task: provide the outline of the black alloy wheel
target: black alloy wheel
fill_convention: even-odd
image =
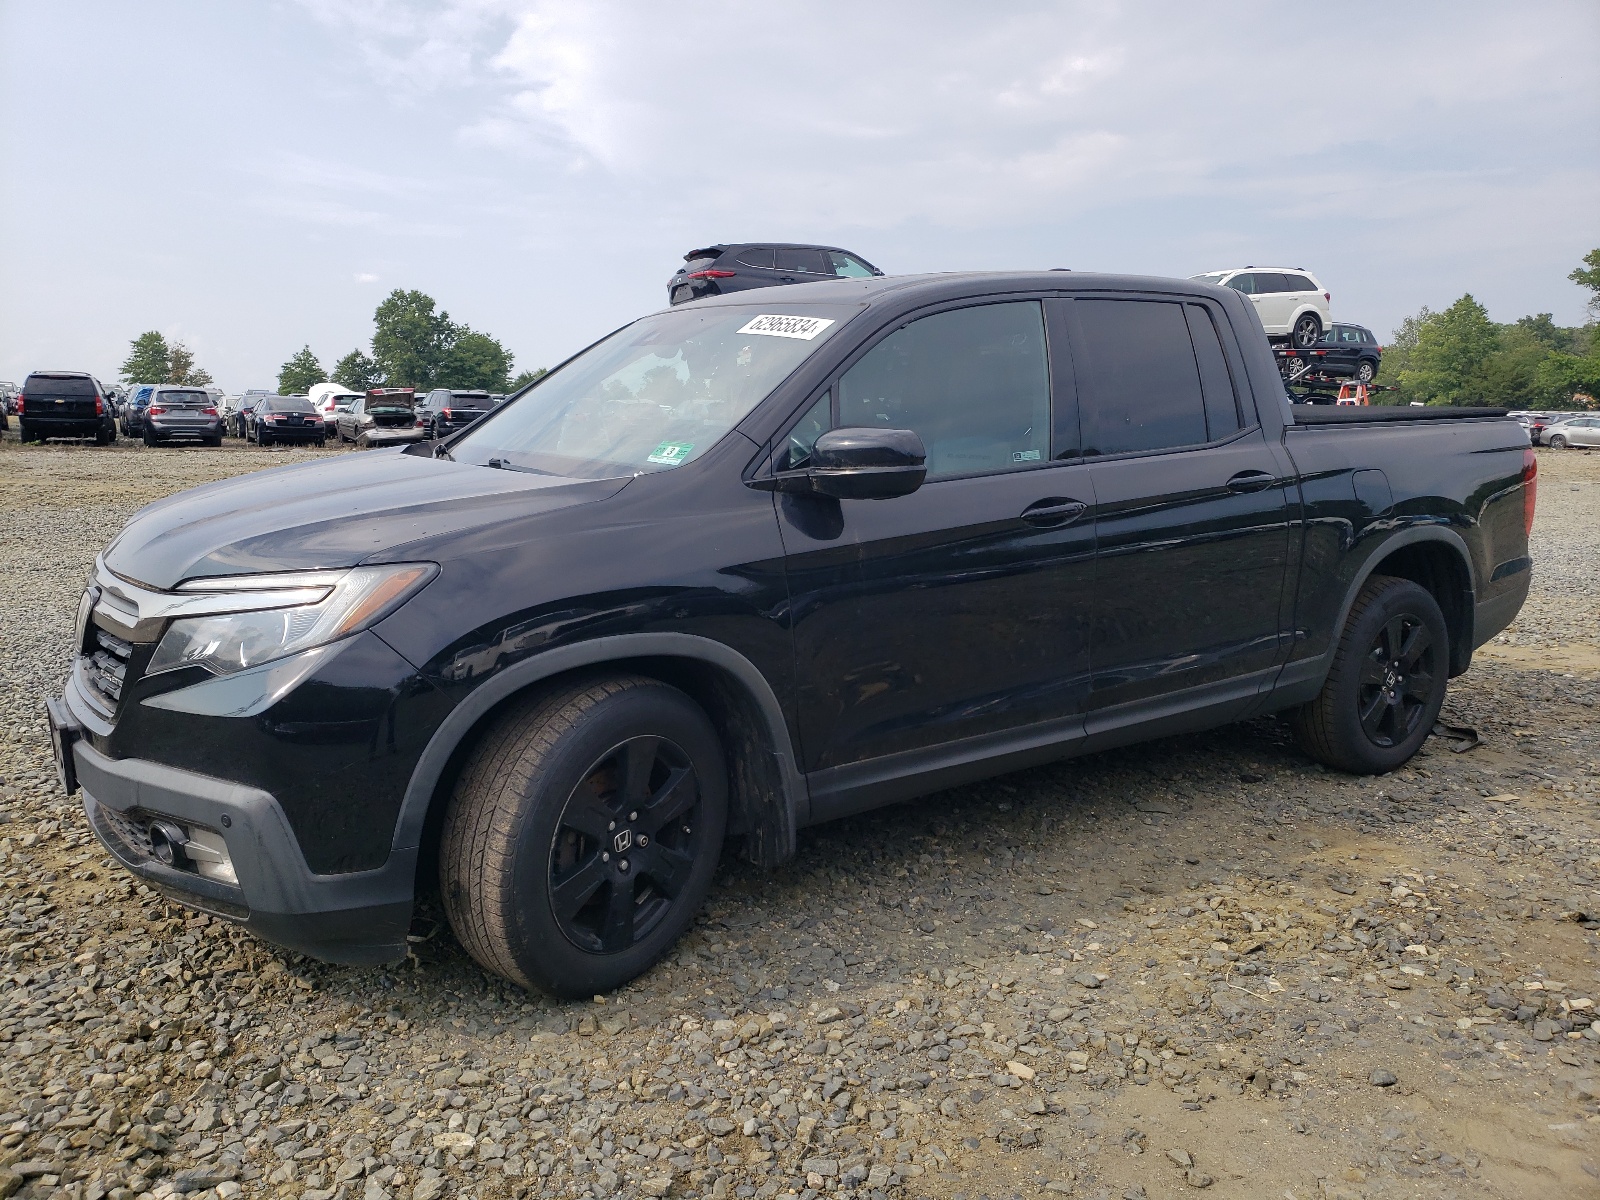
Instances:
[[[1418,751],[1435,724],[1447,693],[1450,657],[1448,628],[1433,594],[1412,581],[1374,574],[1358,594],[1335,649],[1329,673],[1318,696],[1293,714],[1292,721],[1301,749],[1319,761],[1350,773],[1375,774],[1397,769]]]
[[[1430,700],[1439,667],[1432,638],[1424,622],[1414,615],[1400,614],[1383,626],[1367,655],[1361,670],[1357,706],[1362,728],[1375,745],[1388,748],[1404,742],[1417,728]]]
[[[628,675],[584,679],[520,700],[487,728],[464,764],[444,816],[439,869],[445,912],[458,940],[481,966],[513,982],[567,997],[586,997],[618,987],[650,967],[686,929],[710,889],[726,826],[727,770],[723,747],[707,715],[686,694],[658,680]]]
[[[548,884],[550,905],[560,931],[575,946],[590,953],[619,954],[644,939],[660,924],[688,883],[697,854],[696,830],[703,831],[699,785],[692,762],[682,748],[668,739],[646,735],[622,742],[593,765],[568,799],[558,820],[550,854]]]
[[[1322,335],[1322,329],[1320,321],[1314,314],[1305,313],[1295,323],[1291,337],[1292,343],[1295,347],[1304,349],[1315,345]]]

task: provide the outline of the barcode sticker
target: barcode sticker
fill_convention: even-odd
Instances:
[[[832,319],[812,317],[768,314],[762,314],[752,319],[736,332],[743,334],[757,334],[805,340],[812,340],[834,323]]]

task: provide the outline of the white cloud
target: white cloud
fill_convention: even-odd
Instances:
[[[366,272],[359,272],[354,275],[354,280],[359,283],[365,284],[378,282],[381,277],[377,274]]]

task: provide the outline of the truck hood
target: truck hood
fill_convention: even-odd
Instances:
[[[411,550],[420,559],[454,535],[616,495],[630,479],[578,480],[460,464],[451,461],[382,450],[341,456],[332,460],[270,470],[205,485],[165,499],[138,511],[104,551],[103,562],[115,575],[163,591],[187,580],[209,576],[353,566],[366,561],[403,561]]]

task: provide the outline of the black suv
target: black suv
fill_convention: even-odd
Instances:
[[[1335,323],[1311,349],[1311,370],[1343,378],[1350,378],[1362,383],[1370,383],[1377,376],[1381,363],[1382,347],[1372,332],[1367,328],[1347,323]]]
[[[27,377],[17,401],[21,441],[26,442],[54,437],[73,438],[93,437],[100,446],[117,440],[115,419],[104,388],[93,376],[85,372],[53,371],[32,373]]]
[[[693,250],[685,255],[685,263],[668,282],[670,304],[674,306],[705,297],[764,287],[845,278],[870,278],[884,273],[854,253],[835,247],[778,243],[717,245]]]
[[[471,424],[495,407],[491,394],[484,390],[466,390],[434,389],[415,407],[417,422],[423,429],[427,439],[444,438]]]

